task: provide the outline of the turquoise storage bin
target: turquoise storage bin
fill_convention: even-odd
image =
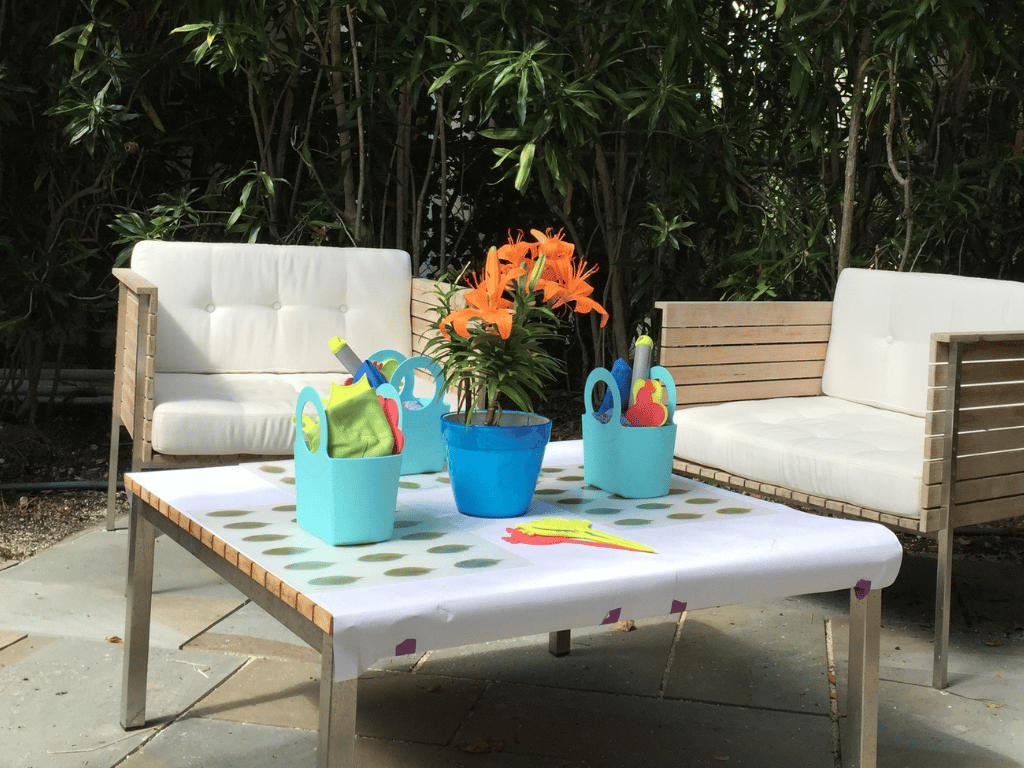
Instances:
[[[441,375],[441,366],[430,357],[416,356],[408,358],[393,350],[379,350],[367,358],[373,361],[383,362],[389,358],[395,358],[399,363],[389,382],[399,391],[405,439],[402,462],[401,475],[442,471],[445,464],[445,449],[441,435],[440,417],[450,411],[450,405],[443,400],[445,382]],[[415,371],[421,368],[427,370],[435,378],[435,391],[432,397],[416,397],[414,393]],[[419,405],[410,408],[410,403]]]
[[[677,427],[671,420],[676,404],[675,385],[670,373],[662,366],[653,366],[649,378],[661,380],[668,393],[669,424],[659,427],[634,427],[621,425],[622,405],[617,385],[607,369],[597,368],[589,375],[585,389],[585,403],[586,411],[582,417],[582,430],[584,450],[584,478],[587,483],[626,498],[649,498],[667,495],[670,489],[674,446]],[[613,405],[609,422],[603,423],[594,416],[593,387],[602,380],[612,393]]]
[[[327,453],[329,429],[320,395],[310,386],[301,391],[296,404],[296,440],[294,444],[297,520],[300,527],[331,545],[346,545],[379,542],[389,539],[393,532],[402,459],[402,454],[368,458],[330,458]],[[311,453],[302,432],[302,414],[307,402],[315,406],[322,432],[318,450]],[[379,394],[396,399],[398,393],[387,384],[377,388]],[[403,417],[399,408],[400,425]]]

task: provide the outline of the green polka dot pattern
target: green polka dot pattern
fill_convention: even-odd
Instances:
[[[265,506],[219,508],[191,513],[205,528],[265,569],[276,574],[297,591],[313,595],[316,591],[378,586],[420,579],[454,578],[487,571],[530,566],[531,547],[504,547],[473,532],[474,524],[450,509],[450,480],[446,472],[402,477],[394,533],[390,540],[376,544],[334,548],[294,525],[296,505],[280,498]],[[742,506],[740,496],[709,493],[707,487],[675,476],[668,496],[660,499],[626,499],[586,484],[581,465],[564,467],[545,467],[541,473],[531,515],[586,518],[607,530],[650,529],[668,525],[707,523],[730,516],[772,514],[769,508]],[[295,481],[292,461],[276,461],[242,465],[258,477],[294,499]]]

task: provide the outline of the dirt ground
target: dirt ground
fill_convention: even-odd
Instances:
[[[101,523],[105,519],[107,466],[109,452],[110,404],[72,404],[55,406],[48,416],[45,409],[36,427],[0,421],[0,560],[21,560],[65,538]],[[1024,517],[963,530],[955,539],[955,558],[1024,563]],[[553,421],[552,440],[579,439],[583,397],[567,393],[550,395],[547,403],[537,409]],[[934,542],[911,535],[899,535],[908,552],[934,551]],[[92,484],[100,490],[30,489],[31,484],[59,484],[63,483]],[[127,467],[131,448],[126,434],[122,430],[121,472]],[[118,500],[122,511],[127,511],[123,491]]]
[[[0,498],[0,561],[25,559],[40,550],[103,521],[106,513],[106,485],[109,451],[110,405],[73,404],[55,406],[47,416],[45,406],[42,417],[35,426],[0,421]],[[130,459],[130,443],[122,447],[122,472]],[[119,496],[120,508],[125,512],[127,507],[123,492]],[[36,490],[31,486],[48,485],[56,490]],[[74,484],[75,490],[64,490],[59,487],[64,484]]]

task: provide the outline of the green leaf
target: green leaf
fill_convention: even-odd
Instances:
[[[732,184],[726,184],[724,190],[727,204],[730,210],[735,213],[739,213],[739,206],[734,187]]]
[[[275,193],[274,181],[270,175],[264,171],[260,171],[259,176],[263,183],[268,196],[273,197]]]
[[[489,128],[478,131],[479,135],[483,136],[490,139],[501,141],[515,141],[522,140],[526,134],[521,128]]]
[[[432,94],[449,82],[457,73],[460,67],[459,62],[449,67],[447,71],[439,77],[433,81],[428,90],[428,95]]]
[[[171,30],[170,34],[187,33],[205,29],[211,25],[208,21],[203,23],[198,23],[183,25]]]
[[[166,132],[158,115],[148,99],[144,94],[140,94],[140,103],[143,109],[143,110],[150,119],[156,129],[162,133]]]
[[[519,161],[519,165],[515,180],[515,187],[518,191],[523,192],[527,186],[536,150],[536,145],[532,143],[528,143],[523,146],[520,153]]]
[[[84,27],[78,39],[78,43],[79,47],[75,54],[73,68],[75,72],[79,71],[82,58],[87,49],[89,37],[94,27],[94,22],[89,22]]]
[[[526,121],[526,117],[529,86],[528,70],[523,69],[520,74],[516,107],[517,118],[519,125],[524,125]]]

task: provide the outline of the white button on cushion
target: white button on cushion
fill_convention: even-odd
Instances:
[[[215,310],[215,306],[213,304],[209,304],[208,306],[207,304],[206,311],[212,314]]]
[[[280,302],[276,302],[272,305],[272,309],[279,310],[283,307],[282,306]]]
[[[337,310],[343,313],[348,311],[348,309],[347,305],[341,305]]]

